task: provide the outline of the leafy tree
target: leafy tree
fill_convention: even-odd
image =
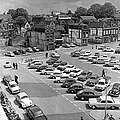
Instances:
[[[21,27],[23,27],[27,21],[23,16],[18,16],[15,20],[16,25],[19,27],[20,31],[20,36],[21,34]]]
[[[25,9],[21,8],[17,8],[16,11],[16,16],[15,14],[16,19],[18,16],[22,16],[27,19],[28,17],[28,11]]]
[[[79,18],[81,16],[85,16],[87,13],[87,9],[81,6],[79,8],[78,6],[75,12],[75,16]]]
[[[71,11],[72,10],[68,10],[68,11],[67,15],[70,16],[74,15],[73,14]]]
[[[103,6],[97,3],[96,4],[92,4],[88,10],[87,11],[87,15],[93,15],[97,18],[101,17],[100,16],[100,11],[102,7]]]
[[[108,2],[107,2],[102,6],[100,12],[101,10],[101,17],[105,18],[106,17],[113,17],[116,12],[116,10],[115,6]]]
[[[13,20],[14,19],[16,14],[16,10],[12,9],[8,9],[10,10],[6,13],[9,14],[12,16]]]

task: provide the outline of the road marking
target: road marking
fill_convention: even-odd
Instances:
[[[58,91],[49,84],[45,82],[45,81],[35,74],[29,70],[27,69],[29,72],[39,79],[44,83],[54,90],[55,91],[69,102],[72,104],[84,113],[88,116],[90,115],[88,114],[87,113],[87,112],[83,110],[71,101],[64,95]],[[22,66],[22,67],[26,69],[26,67]],[[36,82],[36,81],[35,80],[35,82]]]

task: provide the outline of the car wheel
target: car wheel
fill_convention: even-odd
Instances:
[[[111,108],[113,111],[116,107],[115,106],[111,106]]]
[[[56,81],[59,83],[60,83],[60,80]]]
[[[96,109],[96,106],[94,105],[90,108],[95,109]]]
[[[86,98],[82,97],[79,99],[83,100]]]
[[[44,74],[47,75],[46,71]]]

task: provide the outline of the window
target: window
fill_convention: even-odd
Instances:
[[[101,103],[106,103],[106,101],[104,100],[102,100]]]

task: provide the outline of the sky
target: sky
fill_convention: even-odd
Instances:
[[[67,12],[67,10],[71,10],[73,12],[75,11],[77,7],[82,6],[88,8],[89,8],[91,4],[96,3],[98,3],[102,5],[106,2],[110,2],[114,5],[115,5],[117,9],[120,9],[120,0],[0,0],[0,13],[6,12],[10,9],[12,9],[23,8],[27,10],[29,14],[33,15],[34,14],[42,14],[40,13],[44,14],[49,13],[52,11],[60,11]]]

